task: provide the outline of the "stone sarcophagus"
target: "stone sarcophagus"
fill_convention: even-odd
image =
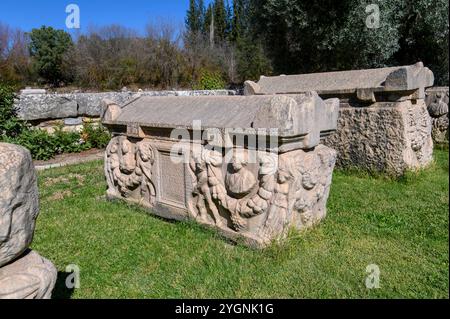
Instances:
[[[338,151],[337,166],[350,168],[354,167],[397,175],[401,175],[405,170],[424,167],[432,161],[433,142],[431,135],[432,126],[425,102],[425,88],[433,85],[434,79],[433,73],[420,62],[415,65],[375,69],[268,77],[262,77],[258,83],[247,81],[244,88],[245,95],[284,94],[300,93],[312,90],[316,91],[323,98],[340,98],[340,111],[337,132],[325,140],[324,144]]]
[[[152,213],[165,218],[181,220],[190,219],[217,229],[226,237],[256,247],[263,247],[273,240],[283,238],[291,227],[300,229],[314,225],[325,217],[326,207],[336,155],[333,149],[320,144],[320,140],[333,133],[336,128],[339,104],[336,99],[324,102],[315,92],[297,95],[214,97],[141,97],[123,106],[119,106],[110,101],[105,101],[103,123],[114,135],[105,153],[105,172],[108,185],[107,195],[109,199],[121,199],[146,207]]]

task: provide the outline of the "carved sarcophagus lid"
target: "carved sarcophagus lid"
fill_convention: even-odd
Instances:
[[[414,98],[424,98],[424,92],[425,88],[432,86],[434,82],[434,76],[432,72],[420,62],[414,65],[406,66],[359,70],[317,73],[296,75],[287,75],[270,77],[262,76],[258,82],[247,81],[245,84],[245,95],[266,94],[287,94],[300,93],[315,90],[319,95],[329,97],[351,96],[354,95],[358,100],[375,102],[378,96],[386,96],[397,98],[403,96],[411,96]]]
[[[140,97],[122,107],[117,106],[112,102],[107,102],[102,122],[114,133],[125,133],[129,136],[141,138],[148,137],[169,137],[175,133],[174,129],[194,130],[196,124],[201,125],[201,129],[206,133],[209,144],[227,147],[237,143],[248,145],[247,139],[258,138],[277,139],[277,144],[272,151],[284,152],[294,149],[305,149],[312,148],[320,143],[320,138],[328,135],[336,129],[338,110],[338,101],[331,99],[324,102],[314,91],[305,94],[249,97],[241,96],[158,97]],[[266,145],[259,145],[259,149],[266,148]],[[271,143],[267,143],[268,149]]]
[[[284,237],[291,227],[299,229],[313,225],[325,217],[325,210],[336,156],[335,151],[320,144],[321,138],[332,133],[336,128],[339,104],[336,98],[325,102],[314,92],[296,95],[238,96],[229,97],[215,96],[187,97],[140,97],[123,106],[119,106],[109,100],[104,102],[103,123],[114,134],[105,154],[105,172],[108,184],[108,199],[121,199],[144,206],[151,212],[162,217],[174,219],[192,219],[202,224],[217,228],[222,234],[234,240],[242,239],[247,244],[258,247],[266,245],[272,240]]]

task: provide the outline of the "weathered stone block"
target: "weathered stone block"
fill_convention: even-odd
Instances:
[[[425,103],[425,88],[431,86],[434,80],[433,73],[421,63],[410,66],[406,66],[376,69],[269,77],[262,77],[258,83],[247,81],[244,93],[248,95],[281,94],[300,93],[315,89],[322,98],[337,98],[341,101],[337,133],[323,141],[324,145],[330,146],[338,152],[337,165],[341,167],[351,167],[384,172],[396,175],[402,174],[405,170],[426,167],[432,160],[433,143],[431,136],[431,121],[427,113]]]
[[[100,117],[102,109],[102,101],[105,99],[110,99],[120,104],[124,104],[137,96],[201,96],[205,95],[210,96],[233,95],[237,92],[227,90],[195,91],[142,91],[135,93],[129,91],[115,92],[87,93],[79,93],[79,92],[59,94],[53,93],[47,95],[45,90],[22,90],[20,95],[14,104],[20,118],[30,121],[43,121],[53,119],[60,119],[85,116],[90,117]]]
[[[27,251],[25,254],[11,263],[0,268],[0,299],[50,299],[57,279],[57,271],[54,265],[49,261],[33,251]]]
[[[325,103],[314,93],[287,96],[219,97],[151,97],[142,97],[122,107],[106,101],[103,124],[110,129],[114,136],[106,151],[105,172],[108,184],[107,194],[110,199],[121,199],[144,206],[153,213],[162,217],[181,220],[190,219],[215,228],[232,240],[243,240],[246,244],[258,247],[264,246],[273,240],[283,238],[291,227],[300,229],[314,225],[324,218],[336,155],[334,150],[319,144],[321,137],[328,136],[336,129],[338,102]]]
[[[433,140],[437,143],[448,144],[449,140],[449,87],[435,87],[429,88],[426,92],[426,104],[428,108],[428,111],[432,119],[432,134]]]
[[[355,107],[341,102],[337,133],[326,138],[323,143],[340,151],[336,162],[339,167],[354,168],[363,168],[370,171],[385,172],[395,175],[401,175],[406,169],[417,169],[425,166],[432,161],[433,142],[431,136],[431,122],[423,99],[414,106],[410,100],[400,102],[380,102],[374,107]]]
[[[47,261],[34,252],[27,252],[28,248],[32,241],[35,227],[35,222],[39,212],[39,207],[37,183],[37,179],[30,153],[25,148],[15,145],[0,143],[0,298],[49,298],[56,280],[56,269]]]

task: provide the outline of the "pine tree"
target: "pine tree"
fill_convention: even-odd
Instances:
[[[187,32],[189,33],[193,33],[197,31],[198,24],[197,9],[197,5],[196,0],[190,0],[189,3],[189,10],[187,11],[187,15],[185,20],[185,24]]]
[[[224,0],[215,0],[213,7],[214,11],[214,20],[215,38],[220,41],[224,41],[227,37],[227,24],[228,26],[227,13],[226,8]]]
[[[189,5],[189,9],[187,12],[185,23],[187,31],[192,34],[198,33],[203,31],[204,19],[205,19],[204,15],[205,15],[204,0],[190,0]]]
[[[232,8],[230,4],[230,0],[226,0],[226,27],[225,34],[226,38],[228,41],[231,40],[232,35],[233,21],[233,12]]]
[[[199,27],[198,31],[201,32],[203,32],[205,20],[205,9],[204,0],[196,0],[198,1],[197,6],[197,11],[199,22]]]
[[[243,29],[242,22],[242,17],[244,9],[244,5],[243,0],[233,0],[233,11],[232,22],[231,35],[230,37],[233,42],[239,42],[239,40],[242,36]]]

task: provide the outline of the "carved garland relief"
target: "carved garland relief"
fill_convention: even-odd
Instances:
[[[335,163],[336,152],[329,148],[321,145],[308,152],[298,150],[279,155],[263,152],[256,152],[257,164],[250,167],[249,160],[249,151],[244,149],[233,149],[231,160],[227,162],[223,154],[202,145],[200,151],[191,153],[187,166],[192,187],[186,197],[190,200],[187,209],[190,217],[200,223],[213,225],[219,228],[247,234],[266,240],[285,234],[291,224],[297,228],[309,227],[324,218],[326,201],[330,188],[332,171]],[[108,182],[108,194],[113,197],[131,199],[150,207],[154,206],[158,197],[153,168],[155,164],[157,148],[150,140],[142,140],[134,143],[124,136],[112,138],[106,152],[105,170]],[[184,187],[184,185],[174,185],[171,187]]]

